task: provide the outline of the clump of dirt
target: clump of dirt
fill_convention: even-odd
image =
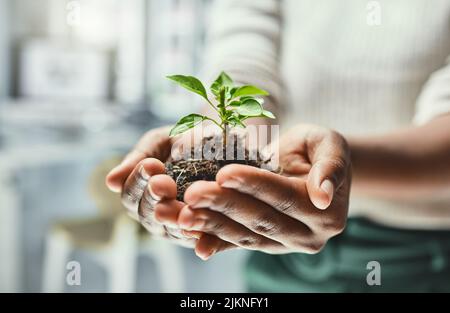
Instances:
[[[219,136],[211,136],[203,138],[201,146],[200,144],[193,147],[187,157],[182,158],[178,160],[169,160],[166,164],[166,173],[174,179],[177,184],[178,193],[177,194],[177,199],[183,202],[184,193],[189,186],[196,181],[215,181],[216,175],[220,169],[230,164],[239,164],[262,168],[266,168],[271,161],[271,157],[266,158],[262,157],[262,153],[258,151],[250,151],[242,146],[243,142],[242,138],[235,137],[234,141],[222,150],[213,148],[219,146],[224,147],[216,144],[222,140]],[[205,157],[205,146],[211,147],[207,157]],[[280,171],[277,169],[270,169],[274,172]],[[243,150],[239,154],[239,149]]]

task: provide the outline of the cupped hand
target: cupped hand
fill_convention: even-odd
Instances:
[[[176,200],[177,188],[173,179],[165,174],[165,167],[163,163],[169,158],[174,142],[169,136],[169,128],[159,128],[147,132],[140,140],[134,148],[123,160],[119,165],[110,172],[106,178],[106,184],[113,191],[122,194],[122,202],[132,217],[139,221],[151,234],[169,239],[183,246],[196,247],[198,254],[202,256],[203,247],[213,245],[219,249],[223,250],[233,247],[230,243],[222,241],[215,236],[197,232],[182,231],[177,225],[178,214],[185,205],[184,203]]]
[[[343,231],[345,227],[348,209],[351,180],[351,166],[349,149],[344,138],[336,132],[320,127],[308,125],[301,125],[289,131],[273,144],[279,147],[279,159],[284,175],[277,174],[256,168],[240,165],[230,165],[224,168],[218,173],[216,182],[195,182],[185,193],[185,203],[189,206],[184,206],[179,213],[177,222],[180,227],[186,230],[206,233],[217,237],[238,247],[274,254],[280,254],[297,252],[308,253],[317,253],[323,248],[327,240]],[[221,245],[212,244],[202,246],[203,257],[208,258],[222,250]]]

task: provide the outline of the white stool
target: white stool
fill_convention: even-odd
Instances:
[[[179,293],[185,292],[185,278],[184,267],[182,261],[181,247],[178,247],[173,244],[161,239],[155,239],[149,236],[144,236],[146,237],[141,239],[139,247],[140,255],[144,255],[154,260],[159,271],[161,287],[162,292]]]
[[[137,259],[140,253],[152,258],[155,262],[160,278],[161,292],[184,292],[184,273],[179,248],[169,243],[154,239],[147,235],[139,235],[139,225],[124,214],[114,217],[100,217],[82,221],[74,221],[57,223],[48,234],[44,262],[42,292],[64,292],[68,270],[66,268],[71,253],[77,248],[87,252],[106,270],[109,280],[109,292],[136,292]]]
[[[76,249],[88,251],[99,264],[105,268],[109,278],[109,291],[114,292],[134,292],[136,288],[137,262],[138,257],[141,253],[152,258],[155,262],[160,278],[161,292],[181,292],[185,290],[183,266],[179,248],[170,243],[151,237],[146,231],[142,232],[138,223],[129,218],[121,204],[120,195],[111,193],[104,184],[104,178],[111,169],[120,162],[120,158],[112,158],[101,163],[93,172],[88,182],[88,189],[100,213],[98,217],[88,219],[67,221],[58,223],[53,226],[47,235],[46,244],[46,250],[44,258],[42,292],[63,292],[66,284],[67,265],[71,253]]]

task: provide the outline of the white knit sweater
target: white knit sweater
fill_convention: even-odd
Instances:
[[[219,70],[225,70],[242,83],[252,83],[266,88],[272,95],[271,103],[282,118],[280,124],[284,127],[301,122],[314,123],[332,128],[344,134],[367,134],[384,132],[413,123],[423,123],[438,115],[450,112],[450,48],[450,0],[382,0],[376,1],[348,0],[218,0],[215,12],[211,17],[209,51],[205,68],[209,74],[216,75]],[[354,215],[361,215],[388,225],[411,228],[450,228],[450,203],[446,200],[433,203],[400,203],[371,199],[352,198],[350,212]]]

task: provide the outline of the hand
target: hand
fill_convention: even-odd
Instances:
[[[163,163],[170,156],[173,140],[168,136],[170,128],[158,128],[146,133],[131,152],[127,155],[121,163],[109,173],[106,179],[106,184],[111,190],[122,194],[122,203],[128,210],[131,216],[140,222],[153,235],[164,237],[183,246],[192,247],[196,246],[201,256],[203,246],[215,245],[223,250],[233,246],[229,243],[221,241],[217,237],[196,232],[182,232],[176,223],[178,214],[185,205],[184,203],[176,200],[177,188],[174,180],[165,174],[165,167]]]
[[[295,128],[284,135],[277,144],[280,149],[280,165],[283,169],[283,176],[268,171],[241,165],[230,165],[224,168],[218,173],[216,182],[195,182],[186,192],[184,201],[190,206],[183,207],[178,217],[178,223],[183,229],[208,233],[239,247],[274,254],[280,254],[296,252],[317,253],[323,248],[328,239],[342,232],[346,224],[351,180],[351,170],[349,150],[344,138],[335,132],[315,126],[303,125]],[[212,244],[202,249],[208,248],[203,258],[211,257],[221,249]]]

